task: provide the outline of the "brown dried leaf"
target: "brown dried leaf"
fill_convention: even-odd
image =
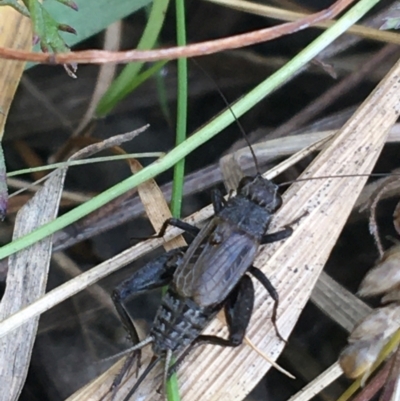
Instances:
[[[166,220],[172,217],[170,210],[162,192],[154,179],[151,179],[138,186],[138,190],[140,198],[145,208],[146,213],[156,232],[158,233]],[[186,242],[182,236],[179,236],[167,242],[163,246],[166,251],[187,245]],[[129,159],[129,163],[131,167],[132,173],[135,173],[142,169],[141,163],[134,159]]]

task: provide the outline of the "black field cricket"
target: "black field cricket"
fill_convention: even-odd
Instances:
[[[214,190],[213,197],[214,216],[208,224],[200,230],[196,227],[175,219],[167,220],[159,235],[163,235],[167,226],[171,224],[197,236],[189,247],[175,249],[164,254],[159,258],[147,264],[118,286],[112,296],[117,310],[133,342],[137,344],[122,371],[116,378],[113,385],[114,392],[130,364],[134,363],[134,358],[140,366],[141,347],[151,343],[154,356],[147,368],[131,390],[125,400],[130,398],[151,369],[161,360],[165,360],[164,383],[188,354],[193,346],[202,343],[233,347],[242,344],[252,312],[254,301],[254,290],[250,275],[257,279],[265,288],[275,301],[272,317],[275,328],[278,303],[278,294],[266,276],[257,268],[252,265],[261,245],[285,239],[293,233],[290,227],[274,233],[267,233],[272,216],[282,204],[277,185],[258,174],[252,177],[245,177],[241,180],[236,195],[225,201],[220,192]],[[168,290],[163,298],[148,337],[140,343],[137,332],[124,303],[130,296],[169,284]],[[200,334],[220,309],[224,309],[229,330],[228,339]],[[176,359],[175,365],[168,369],[173,355]]]

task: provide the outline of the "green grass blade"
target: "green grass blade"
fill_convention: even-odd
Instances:
[[[121,73],[110,86],[99,102],[97,107],[96,114],[100,117],[107,115],[121,100],[134,90],[137,85],[135,78],[144,64],[143,62],[135,62],[126,66]],[[169,0],[154,0],[152,8],[144,31],[137,47],[138,50],[151,49],[157,41],[161,29],[163,25],[169,2]]]

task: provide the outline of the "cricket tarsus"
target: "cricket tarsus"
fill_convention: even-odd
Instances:
[[[123,366],[120,371],[115,377],[111,386],[111,401],[113,401],[114,400],[119,387],[125,375],[129,370],[133,364],[135,359],[137,358],[137,368],[136,372],[137,374],[140,368],[140,358],[137,353],[133,352],[126,358],[126,359]]]
[[[251,317],[254,300],[254,290],[252,281],[248,275],[254,276],[267,290],[274,300],[272,319],[278,337],[283,339],[278,330],[276,322],[279,300],[277,292],[264,274],[252,265],[261,244],[279,241],[291,235],[292,229],[287,226],[283,230],[273,233],[267,233],[272,216],[282,204],[277,185],[257,174],[253,177],[244,177],[238,187],[237,195],[225,201],[219,192],[213,192],[214,217],[201,230],[191,225],[175,219],[166,221],[160,234],[164,233],[168,225],[177,226],[193,234],[197,234],[189,247],[170,251],[146,265],[117,287],[113,294],[114,303],[124,325],[135,344],[139,341],[136,329],[125,307],[125,301],[132,295],[169,284],[168,290],[164,296],[147,339],[134,347],[135,351],[151,342],[155,358],[140,377],[128,396],[131,396],[157,361],[169,358],[172,354],[177,358],[174,366],[170,368],[166,366],[164,372],[165,378],[173,372],[196,345],[207,343],[222,346],[234,347],[242,344]],[[221,308],[225,310],[229,332],[228,339],[200,334]],[[121,372],[116,382],[120,382],[125,372]]]

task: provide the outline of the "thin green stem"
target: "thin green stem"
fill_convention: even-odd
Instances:
[[[183,58],[177,60],[178,72],[177,114],[176,137],[176,146],[180,145],[185,141],[187,132],[187,98],[188,94],[187,71],[187,59]],[[183,158],[174,165],[174,172],[172,193],[171,212],[174,217],[179,218],[181,214],[181,209],[183,193],[184,174],[185,164],[185,159]],[[176,14],[177,42],[178,46],[186,46],[185,6],[185,0],[176,0]],[[179,388],[175,372],[167,382],[166,388],[168,401],[180,401]],[[170,362],[174,363],[174,359]]]
[[[177,60],[178,66],[178,83],[177,106],[176,146],[178,146],[184,142],[186,138],[187,124],[187,98],[188,94],[187,79],[187,59],[183,58]],[[183,191],[183,187],[185,160],[183,159],[177,162],[174,168],[174,175],[171,207],[173,216],[178,218],[180,217]],[[177,37],[178,46],[182,46],[186,45],[186,38],[185,15],[184,0],[176,0]]]
[[[234,121],[231,111],[227,109],[221,113],[206,125],[201,128],[184,142],[172,150],[163,158],[156,161],[133,176],[128,178],[85,203],[77,207],[53,221],[22,237],[0,248],[0,260],[48,236],[74,222],[90,213],[136,186],[168,169],[195,149],[212,138]],[[361,0],[333,25],[284,66],[231,106],[234,114],[239,117],[272,92],[282,85],[299,69],[309,62],[325,48],[357,21],[380,0]]]
[[[7,177],[12,177],[20,175],[27,174],[55,169],[59,168],[97,163],[114,161],[125,160],[131,158],[156,158],[161,157],[165,154],[162,152],[149,152],[145,153],[128,153],[123,155],[119,155],[99,157],[88,159],[77,160],[55,163],[48,165],[29,168],[19,170],[7,173]]]

